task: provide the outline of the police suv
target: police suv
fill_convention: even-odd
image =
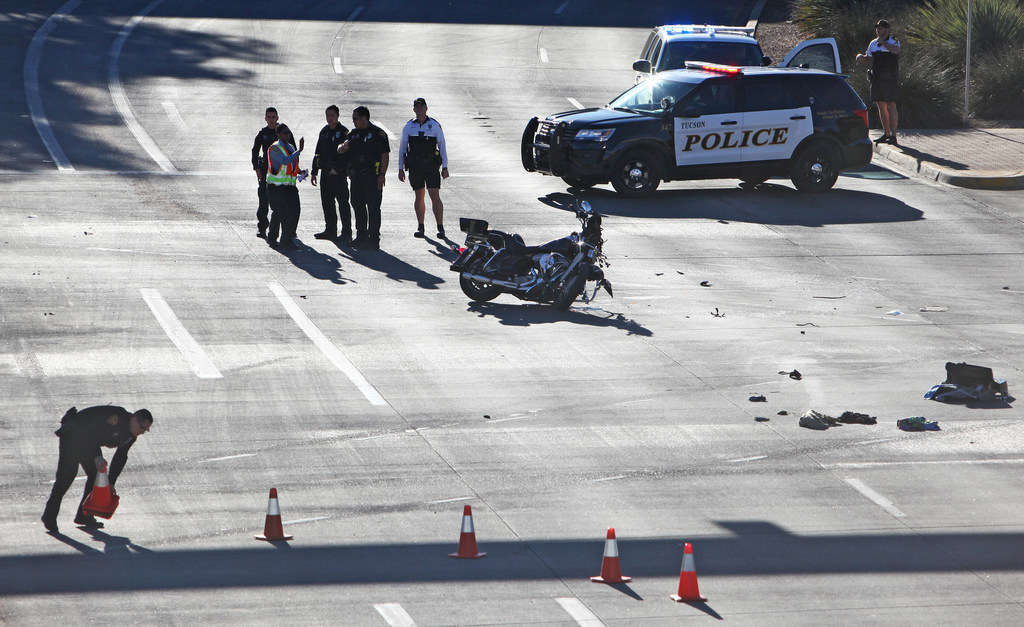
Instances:
[[[641,51],[640,58],[633,63],[633,69],[638,72],[637,82],[663,71],[684,68],[687,61],[694,61],[741,66],[770,66],[773,60],[764,55],[758,42],[754,37],[754,28],[733,26],[677,24],[656,27],[650,33]],[[790,51],[778,66],[783,67],[806,67],[840,73],[842,68],[835,38],[821,38],[801,42]]]
[[[558,113],[541,120],[533,117],[523,133],[521,150],[525,170],[558,176],[575,188],[610,182],[620,195],[636,197],[651,194],[663,180],[737,178],[754,186],[773,176],[789,176],[799,191],[824,192],[835,184],[839,171],[869,164],[872,154],[866,106],[842,75],[806,68],[740,67],[688,61],[685,69],[664,71],[624,92],[605,107]]]

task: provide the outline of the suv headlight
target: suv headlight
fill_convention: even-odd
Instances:
[[[611,137],[615,130],[616,129],[584,129],[577,132],[575,139],[577,140],[592,141],[605,142]]]

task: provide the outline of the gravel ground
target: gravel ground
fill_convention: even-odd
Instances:
[[[773,59],[776,64],[797,44],[809,38],[792,20],[792,0],[768,0],[761,14],[755,34],[765,54]]]

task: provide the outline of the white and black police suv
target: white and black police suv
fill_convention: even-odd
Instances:
[[[560,177],[569,185],[582,188],[609,182],[620,195],[636,197],[651,194],[663,180],[736,178],[752,186],[775,176],[788,176],[800,191],[819,192],[831,189],[840,171],[869,164],[873,153],[868,133],[867,107],[842,75],[807,68],[741,67],[689,62],[686,69],[662,72],[624,92],[605,107],[571,111],[531,120],[524,131],[521,148],[524,169]]]
[[[655,27],[650,33],[633,68],[637,73],[637,82],[647,79],[660,72],[684,68],[687,61],[694,61],[739,66],[772,66],[772,59],[764,55],[751,27],[710,25],[676,24]],[[842,68],[837,44],[835,38],[821,38],[801,42],[790,51],[778,66],[783,67],[806,67],[840,73]]]

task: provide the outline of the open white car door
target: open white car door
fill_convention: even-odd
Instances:
[[[793,48],[779,65],[781,67],[799,67],[805,65],[809,68],[823,70],[835,73],[841,73],[842,69],[836,40],[830,37],[804,41]]]

